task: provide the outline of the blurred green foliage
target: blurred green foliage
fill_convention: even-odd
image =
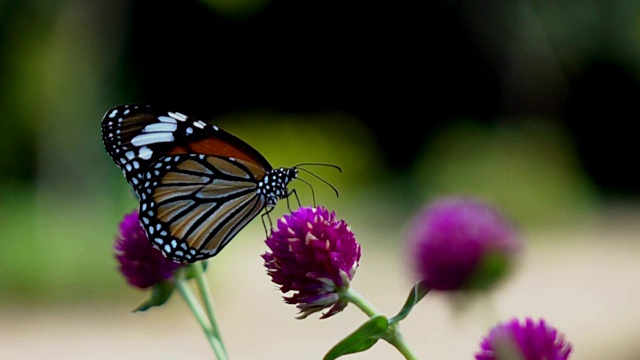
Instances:
[[[243,18],[247,18],[258,14],[266,8],[271,2],[270,0],[199,0],[204,4],[210,7],[212,11],[217,12],[233,19]]]
[[[434,142],[425,147],[422,159],[416,167],[415,178],[418,192],[425,197],[433,197],[443,194],[457,193],[479,196],[502,207],[524,226],[551,226],[576,220],[589,214],[597,202],[597,193],[581,168],[572,146],[571,140],[558,123],[545,119],[536,118],[499,122],[493,127],[485,126],[466,120],[455,122],[440,130]]]
[[[24,2],[0,2],[0,215],[0,300],[65,301],[84,301],[126,291],[126,286],[117,272],[112,247],[120,217],[137,205],[122,175],[101,147],[100,120],[105,110],[122,102],[135,102],[136,78],[127,72],[125,51],[127,7],[117,2],[46,1]],[[331,189],[312,177],[301,175],[313,184],[317,201],[335,210],[355,227],[368,229],[368,233],[395,233],[400,242],[402,229],[414,211],[436,196],[453,193],[479,195],[502,206],[524,226],[555,225],[589,212],[599,199],[578,163],[571,140],[556,119],[497,119],[493,127],[480,126],[474,119],[452,119],[424,149],[412,172],[395,173],[385,164],[371,134],[359,119],[343,112],[286,114],[269,111],[239,111],[211,120],[254,145],[276,166],[289,166],[302,162],[329,162],[343,167],[343,175],[330,168],[307,167],[340,189],[340,198],[336,199]],[[551,3],[534,2],[542,25],[524,22],[510,26],[522,46],[535,51],[541,33],[547,34],[554,43],[567,45],[558,58],[572,70],[594,46],[594,38],[583,35],[599,28],[610,11],[592,2],[564,1]],[[621,27],[637,23],[637,11],[625,11],[617,6],[617,17],[627,20],[609,29],[623,34],[607,45],[627,60],[637,59],[637,49],[630,50],[628,44],[638,44],[638,28],[625,30]],[[234,7],[227,1],[202,1],[234,14],[260,8],[266,1],[243,1],[244,6]],[[298,182],[302,203],[312,203],[308,187]],[[519,6],[511,5],[500,15],[517,13]],[[639,8],[636,2],[622,2],[631,10]],[[388,246],[398,246],[398,242],[387,242]]]

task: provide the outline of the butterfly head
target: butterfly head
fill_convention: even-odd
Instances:
[[[298,171],[296,167],[290,168],[282,168],[274,169],[267,173],[267,175],[258,183],[259,193],[266,198],[266,206],[270,207],[274,207],[278,200],[285,198],[289,195],[287,188],[288,184],[298,176]]]

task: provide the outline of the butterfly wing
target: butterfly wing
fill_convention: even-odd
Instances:
[[[141,175],[161,158],[169,155],[186,154],[198,154],[227,157],[246,161],[255,165],[263,170],[255,174],[256,179],[260,179],[273,168],[260,153],[244,141],[225,131],[213,125],[177,112],[171,112],[149,105],[128,104],[112,108],[105,113],[102,122],[102,133],[104,146],[116,165],[120,167],[131,186],[136,189],[140,186]]]
[[[221,157],[190,154],[181,154],[162,158],[144,175],[145,179],[139,191],[140,201],[140,219],[153,245],[165,253],[165,255],[179,262],[191,262],[214,256],[250,221],[265,207],[264,197],[258,195],[257,184],[254,173],[259,172],[255,165],[246,161]]]
[[[263,156],[245,142],[218,127],[179,113],[167,112],[149,105],[122,105],[107,111],[102,122],[103,141],[109,155],[122,170],[128,181],[140,198],[140,220],[152,244],[170,258],[179,262],[190,262],[214,256],[251,220],[265,207],[265,199],[257,191],[258,184],[272,168]]]

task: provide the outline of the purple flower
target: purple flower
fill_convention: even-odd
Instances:
[[[492,285],[507,272],[513,257],[522,246],[516,228],[496,209],[476,199],[464,197],[446,197],[434,201],[418,214],[410,227],[409,236],[410,251],[413,258],[416,272],[420,280],[424,280],[431,289],[446,291],[465,289],[486,289]]]
[[[516,318],[506,323],[502,323],[497,325],[491,329],[487,337],[483,339],[480,345],[482,349],[474,355],[477,360],[503,360],[507,359],[530,360],[567,360],[573,347],[564,339],[564,335],[560,333],[554,328],[550,326],[541,318],[538,323],[527,317],[524,323],[520,323]]]
[[[174,275],[174,271],[182,265],[173,261],[163,256],[161,252],[155,249],[150,242],[144,230],[140,225],[137,209],[129,214],[125,215],[119,226],[120,232],[116,240],[114,247],[116,253],[116,257],[120,264],[119,269],[131,285],[141,288],[146,288],[152,286],[161,281],[170,279]]]
[[[278,220],[277,225],[265,242],[271,251],[263,254],[264,264],[273,282],[279,286],[282,293],[292,292],[292,295],[283,297],[286,303],[295,304],[300,311],[298,318],[304,318],[313,313],[332,307],[320,318],[327,318],[343,310],[348,302],[340,298],[339,291],[348,288],[351,280],[355,274],[361,254],[361,249],[348,225],[342,220],[337,220],[334,212],[329,212],[325,207],[302,207],[292,213],[284,216]]]

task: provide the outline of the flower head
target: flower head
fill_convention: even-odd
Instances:
[[[430,204],[417,215],[410,229],[409,238],[410,248],[418,277],[432,289],[448,291],[464,289],[483,289],[489,287],[507,271],[513,256],[522,246],[515,227],[496,209],[476,199],[464,197],[445,197]]]
[[[489,333],[482,341],[480,345],[482,349],[474,355],[477,360],[499,360],[508,359],[531,360],[567,360],[572,349],[571,344],[564,340],[564,335],[560,333],[554,328],[550,326],[542,319],[536,322],[530,318],[526,318],[524,323],[520,323],[516,318],[508,322],[499,324],[492,328]]]
[[[270,250],[262,255],[265,267],[273,282],[280,286],[282,293],[294,292],[289,296],[284,296],[285,303],[296,304],[300,312],[299,318],[303,318],[329,307],[332,308],[320,318],[326,318],[342,311],[348,303],[340,298],[339,291],[348,288],[357,268],[361,254],[361,249],[348,225],[342,220],[337,220],[334,212],[330,212],[325,207],[302,207],[292,213],[284,216],[278,220],[277,226],[265,241]]]
[[[146,288],[152,286],[161,281],[169,279],[174,275],[175,270],[182,265],[173,261],[163,256],[161,252],[155,249],[152,245],[143,229],[140,225],[137,210],[125,215],[119,226],[119,235],[116,239],[114,247],[116,253],[116,257],[120,264],[119,269],[131,285],[141,288]]]

